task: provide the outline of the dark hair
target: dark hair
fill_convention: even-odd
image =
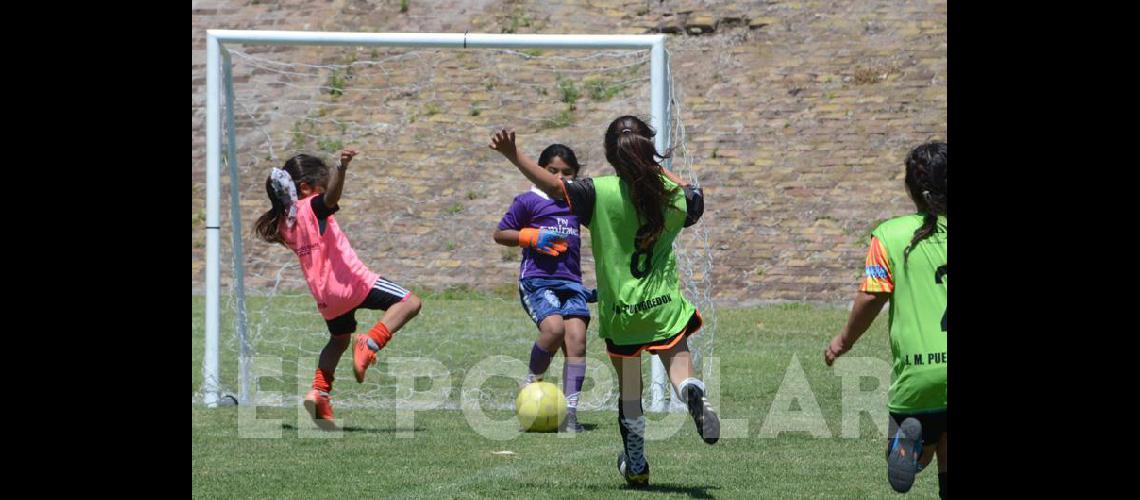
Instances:
[[[668,158],[671,152],[657,153],[653,139],[656,132],[642,120],[637,117],[627,115],[615,119],[607,129],[604,140],[605,155],[607,160],[615,169],[620,179],[628,183],[633,204],[640,220],[645,221],[636,234],[636,246],[638,250],[647,250],[653,247],[664,231],[665,221],[664,210],[676,188],[667,191],[661,177],[661,167],[657,160]]]
[[[931,142],[919,146],[910,151],[906,159],[905,183],[909,193],[918,211],[924,215],[922,226],[916,230],[910,243],[904,252],[904,259],[909,257],[910,251],[920,242],[937,231],[937,219],[939,215],[947,215],[947,144],[943,142]]]
[[[538,165],[542,167],[546,167],[557,157],[562,158],[564,162],[574,170],[575,177],[579,175],[581,168],[575,154],[571,148],[561,144],[552,144],[543,150],[538,159]]]
[[[306,183],[312,186],[326,186],[329,179],[329,168],[320,158],[305,154],[298,154],[286,161],[282,169],[289,174],[298,190],[301,183]],[[254,226],[254,234],[265,241],[272,243],[285,243],[279,233],[279,225],[289,208],[274,193],[271,176],[266,179],[266,191],[273,207],[259,217]]]

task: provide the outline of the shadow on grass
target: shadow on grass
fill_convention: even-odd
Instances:
[[[340,431],[354,433],[377,434],[389,434],[399,432],[409,431],[410,429],[392,428],[382,428],[382,429],[358,427],[352,426],[347,426],[339,429]],[[297,428],[291,424],[283,423],[282,428],[286,430],[297,430]],[[412,432],[425,432],[427,429],[420,427],[416,427],[410,430]],[[336,429],[329,429],[335,431]]]
[[[611,487],[602,485],[587,485],[586,489],[605,491],[639,491],[686,495],[691,498],[708,499],[717,498],[708,491],[719,489],[719,486],[689,486],[670,483],[664,483],[656,484],[652,483],[644,487],[634,487],[627,485],[615,485]]]

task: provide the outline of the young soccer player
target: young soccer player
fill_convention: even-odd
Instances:
[[[947,296],[947,182],[947,144],[939,141],[915,147],[906,158],[905,185],[918,213],[894,218],[880,224],[873,232],[865,267],[865,274],[845,328],[829,342],[823,354],[829,367],[836,358],[846,353],[869,327],[886,302],[890,301],[889,332],[893,363],[893,379],[889,392],[890,431],[887,452],[888,480],[894,490],[905,493],[912,487],[915,475],[937,455],[940,496],[945,497],[947,490],[946,438],[947,434],[947,327],[946,318]]]
[[[541,380],[551,362],[554,353],[561,349],[565,358],[562,386],[567,402],[567,413],[560,432],[581,432],[585,429],[578,423],[576,411],[585,374],[586,330],[590,315],[587,304],[591,292],[582,286],[580,263],[579,221],[564,200],[553,199],[536,187],[527,192],[515,197],[510,207],[499,223],[492,239],[501,245],[522,247],[522,260],[520,265],[519,294],[523,307],[539,329],[539,335],[531,350],[528,375],[523,385]],[[558,143],[547,147],[539,156],[538,165],[560,179],[576,179],[581,168],[572,149]]]
[[[720,420],[707,400],[703,382],[696,378],[686,338],[701,328],[701,318],[695,307],[681,294],[672,243],[683,227],[695,224],[703,212],[703,197],[701,190],[676,177],[659,163],[668,153],[657,153],[653,140],[655,132],[637,116],[623,116],[614,120],[605,132],[604,147],[607,160],[618,174],[577,181],[561,179],[538,166],[518,148],[514,132],[503,130],[495,134],[490,145],[518,167],[521,172],[551,198],[565,200],[581,223],[590,229],[597,274],[599,331],[620,380],[619,425],[624,447],[618,458],[618,471],[631,486],[648,486],[649,467],[644,448],[645,419],[641,402],[640,352],[651,351],[660,355],[677,393],[685,400],[698,432],[708,445],[719,440]]]
[[[366,334],[356,335],[353,356],[353,367],[356,381],[362,384],[367,367],[376,363],[376,354],[403,325],[419,313],[422,302],[413,293],[371,271],[357,256],[335,219],[348,165],[357,152],[353,150],[343,150],[337,168],[331,169],[319,158],[301,153],[287,160],[282,168],[274,168],[266,181],[266,190],[272,207],[257,220],[254,231],[257,236],[270,243],[281,243],[296,254],[312,295],[316,301],[318,310],[326,321],[331,337],[321,352],[311,389],[304,398],[304,406],[320,428],[335,429],[330,397],[336,366],[357,327],[355,312],[359,308],[385,310],[384,316]]]

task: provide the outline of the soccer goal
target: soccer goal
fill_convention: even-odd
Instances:
[[[548,144],[561,143],[575,149],[586,177],[614,173],[603,157],[602,136],[610,120],[624,114],[642,115],[657,131],[657,149],[674,151],[669,167],[680,176],[698,181],[685,147],[685,134],[664,35],[574,35],[304,32],[208,30],[206,40],[206,85],[204,351],[200,382],[192,402],[213,407],[231,401],[265,404],[256,395],[268,386],[298,399],[303,392],[273,376],[306,383],[328,334],[307,289],[293,253],[250,237],[252,222],[269,207],[263,184],[268,171],[299,151],[332,155],[345,146],[361,151],[350,170],[337,219],[363,261],[376,272],[417,292],[428,284],[435,289],[485,291],[497,284],[500,292],[477,300],[458,293],[438,301],[426,300],[423,311],[382,354],[396,361],[418,359],[447,371],[452,398],[459,399],[463,374],[482,356],[501,354],[525,360],[536,333],[508,289],[517,279],[519,250],[495,245],[489,236],[514,196],[531,187],[514,168],[486,146],[493,131],[506,126],[517,129],[521,144],[533,158]],[[701,223],[685,230],[675,243],[684,292],[700,309],[706,325],[691,341],[696,366],[708,378],[716,328],[709,241]],[[402,397],[396,375],[384,371],[361,386],[351,383],[350,365],[342,361],[336,388],[337,407],[382,407]],[[588,371],[580,408],[616,408],[616,385],[590,384],[611,369],[592,324],[588,332]],[[658,357],[648,356],[652,367],[646,387],[649,411],[679,410]],[[491,384],[478,395],[488,405],[510,407],[517,387]],[[583,230],[583,276],[587,285],[594,285],[588,230]],[[252,362],[258,358],[285,360],[266,376]],[[365,329],[379,318],[379,312],[359,311],[356,318]],[[555,380],[563,357],[557,356],[548,373]]]

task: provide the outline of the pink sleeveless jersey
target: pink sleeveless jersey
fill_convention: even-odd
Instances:
[[[327,320],[335,318],[352,310],[364,301],[379,275],[366,267],[359,259],[332,215],[326,218],[326,228],[324,234],[320,233],[317,217],[312,208],[312,199],[314,195],[297,201],[296,221],[292,228],[288,228],[284,220],[280,223],[279,230],[288,247],[296,253],[311,292],[317,303],[319,312]]]

